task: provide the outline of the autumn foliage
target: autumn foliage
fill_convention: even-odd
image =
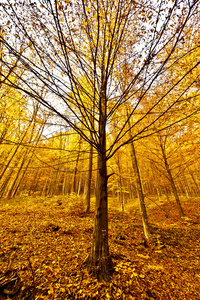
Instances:
[[[199,40],[199,0],[146,1],[118,0],[43,0],[34,2],[30,0],[4,0],[0,5],[1,22],[0,29],[0,198],[3,218],[2,275],[0,285],[2,297],[12,297],[18,299],[99,299],[103,298],[140,299],[196,299],[196,284],[189,279],[188,263],[183,262],[181,251],[185,253],[190,250],[193,256],[197,248],[196,234],[199,230],[198,201],[200,195],[199,126],[200,99],[199,88],[200,55]],[[199,278],[195,259],[191,269],[195,278]],[[138,202],[140,206],[140,215],[134,204]],[[171,274],[166,274],[168,265]],[[180,258],[175,260],[173,254]],[[184,285],[183,291],[178,287]]]

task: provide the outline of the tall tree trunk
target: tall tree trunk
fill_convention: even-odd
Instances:
[[[16,171],[15,177],[7,195],[7,198],[11,198],[14,197],[15,193],[15,190],[17,185],[17,181],[19,180],[22,169],[25,163],[27,157],[28,149],[25,152],[24,157],[23,157],[20,165],[17,172]]]
[[[200,191],[199,185],[198,184],[195,178],[193,173],[188,165],[186,167],[191,177],[194,184],[195,184],[196,188],[195,194],[198,195],[199,195]],[[185,160],[183,156],[181,155],[182,158],[185,163]]]
[[[112,262],[109,252],[108,239],[108,210],[107,179],[108,181],[106,161],[99,153],[98,158],[98,171],[96,187],[96,200],[95,217],[95,221],[93,237],[93,242],[90,254],[86,260],[86,264],[88,265],[89,272],[95,273],[99,281],[105,280],[109,282],[113,267]]]
[[[35,173],[33,177],[31,185],[29,189],[29,196],[30,196],[36,192],[37,190],[38,185],[40,177],[42,172],[42,168],[40,169],[36,169]],[[26,168],[23,175],[25,176],[25,175],[27,171],[27,170]],[[42,194],[42,189],[41,191],[41,196]],[[28,165],[27,166],[28,168]]]
[[[73,176],[72,187],[72,192],[76,194],[77,194],[77,188],[78,190],[77,183],[77,178],[78,166],[81,153],[82,144],[83,140],[81,136],[79,136],[78,147],[77,157],[76,159],[74,172]]]
[[[174,196],[176,201],[180,217],[182,218],[186,216],[185,215],[182,207],[180,201],[177,190],[174,180],[172,175],[171,170],[168,163],[164,147],[162,143],[162,141],[160,144],[163,158],[166,170],[168,175],[168,179],[170,183],[172,190]]]
[[[148,219],[145,202],[144,200],[144,196],[140,174],[135,151],[134,143],[132,141],[131,143],[131,157],[132,165],[133,167],[136,180],[137,190],[140,206],[142,217],[143,227],[145,238],[148,241],[152,240],[151,239],[151,235]]]
[[[77,194],[78,198],[80,196],[82,188],[82,178],[83,180],[82,176],[83,178],[83,174],[82,171],[79,177],[78,183]]]
[[[189,167],[187,167],[190,175],[192,179],[192,180],[194,183],[196,187],[196,191],[195,192],[196,195],[199,195],[200,191],[199,185],[198,184],[195,178],[193,173],[192,172]]]
[[[97,172],[96,195],[95,222],[94,226],[93,241],[91,251],[85,262],[88,267],[88,271],[96,274],[97,279],[101,281],[103,280],[107,282],[110,281],[110,277],[113,271],[112,259],[109,253],[108,236],[108,205],[107,182],[108,178],[107,171],[106,143],[106,115],[107,117],[106,108],[106,85],[102,84],[100,103],[99,126],[99,146],[98,157]],[[102,83],[104,83],[104,79],[102,79]]]
[[[0,199],[4,197],[5,194],[6,196],[7,187],[9,184],[9,182],[11,178],[12,174],[14,171],[14,169],[12,169],[9,174],[9,176],[8,174],[4,180],[5,181],[1,184],[0,193]]]
[[[68,170],[66,167],[64,174],[63,184],[62,189],[62,195],[66,195],[68,190],[68,185],[69,177]]]
[[[120,187],[119,195],[119,199],[121,207],[121,211],[124,212],[124,203],[123,190],[122,179],[121,172],[121,168],[119,156],[119,152],[117,156],[117,161],[118,173],[119,173],[118,177],[119,189]]]
[[[53,171],[51,167],[51,171],[48,177],[49,179],[50,177],[50,180],[47,191],[47,196],[52,197],[52,193],[53,187],[54,178],[56,170],[53,168]]]
[[[137,192],[139,200],[140,208],[142,217],[143,229],[145,238],[147,242],[150,242],[151,240],[151,233],[149,224],[148,219],[145,202],[144,198],[144,194],[142,186],[141,178],[138,165],[135,149],[135,147],[133,141],[131,141],[130,144],[130,151],[132,164],[136,181]],[[129,134],[130,139],[132,139],[131,122],[128,118]],[[126,107],[127,111],[127,117],[129,117],[129,111],[128,107]]]
[[[4,181],[1,185],[0,192],[0,198],[6,198],[6,196],[9,190],[9,185],[13,175],[15,167],[17,166],[18,162],[19,161],[15,161],[14,165],[13,167],[9,169],[9,172]]]
[[[4,174],[8,168],[11,162],[18,151],[28,131],[31,125],[33,120],[31,120],[24,133],[21,140],[17,145],[9,160],[6,164],[0,175],[0,180],[1,180]]]
[[[179,180],[182,181],[183,181],[183,185],[185,190],[186,196],[189,200],[190,197],[192,197],[192,193],[190,188],[190,184],[188,184],[188,181],[185,175],[186,174],[183,174],[181,179]]]
[[[49,186],[50,183],[49,176],[46,175],[46,173],[48,172],[45,172],[44,176],[45,180],[45,184],[43,186],[42,192],[42,196],[46,196],[44,197],[48,196]],[[51,174],[51,168],[49,168],[48,173],[48,175]],[[46,179],[45,177],[46,176]]]
[[[94,146],[90,145],[89,161],[89,165],[88,176],[86,180],[86,196],[85,198],[86,202],[86,206],[85,211],[87,214],[90,210],[90,206],[91,190],[92,173],[93,154],[93,147]]]

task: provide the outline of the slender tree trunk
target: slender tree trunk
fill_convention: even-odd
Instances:
[[[136,156],[134,144],[135,143],[131,142],[131,159],[133,167],[136,180],[137,190],[140,206],[142,217],[143,227],[145,238],[148,242],[149,241],[151,240],[151,235],[148,219],[145,202],[144,199],[144,194],[143,192],[141,179]]]
[[[88,176],[86,182],[86,206],[85,211],[87,214],[90,210],[90,206],[91,190],[92,173],[93,154],[93,147],[94,146],[90,145],[89,161],[89,165]]]
[[[34,107],[34,111],[32,117],[32,118],[23,135],[15,150],[5,167],[0,176],[1,179],[2,177],[8,168],[13,159],[18,151],[26,135],[31,127],[31,126],[33,122],[33,125],[30,136],[29,141],[31,141],[34,133],[35,127],[35,119],[37,115],[38,110],[38,106],[37,104],[35,109]],[[19,180],[22,169],[28,156],[29,151],[28,148],[25,152],[24,156],[22,159],[21,165],[19,167],[18,171],[15,175],[15,179],[14,177],[13,182],[11,185],[7,194],[7,197],[12,197],[15,195],[16,191],[17,188],[18,190],[19,184],[16,183],[22,181],[20,180]],[[42,125],[42,128],[44,128],[44,125]]]
[[[63,183],[62,190],[62,194],[65,195],[67,194],[67,190],[68,180],[69,174],[68,176],[68,171],[69,170],[65,169]]]
[[[184,186],[187,198],[189,199],[192,195],[191,191],[190,186],[188,183],[188,181],[185,175],[183,174],[181,182],[183,179],[183,186]]]
[[[52,193],[54,178],[56,170],[54,169],[52,170],[51,171],[49,175],[50,181],[48,186],[47,195],[48,196],[52,197]]]
[[[1,180],[4,174],[8,168],[11,162],[19,149],[29,129],[31,125],[32,121],[32,119],[30,123],[27,127],[26,130],[23,135],[21,140],[17,145],[9,160],[6,164],[0,175],[0,180]]]
[[[120,191],[119,192],[119,199],[121,207],[121,211],[124,212],[124,203],[123,190],[122,179],[121,172],[121,168],[119,156],[119,152],[117,158],[118,174],[119,172],[118,178]]]
[[[1,184],[0,193],[0,198],[3,198],[6,193],[7,189],[7,187],[9,184],[10,179],[13,172],[13,168],[10,172],[10,174],[5,177],[7,178],[5,178],[3,183]]]
[[[186,166],[188,167],[186,167],[188,171],[190,176],[191,176],[192,180],[196,187],[197,191],[197,193],[195,190],[195,192],[198,196],[200,192],[200,190],[199,186],[195,178],[193,173],[188,165]],[[181,155],[182,158],[185,163],[185,160],[183,156]]]
[[[193,173],[192,172],[189,167],[187,167],[190,175],[192,179],[192,180],[194,183],[196,187],[196,195],[199,195],[200,191],[200,190],[199,186],[195,178]]]
[[[144,194],[142,186],[141,178],[138,165],[135,149],[135,147],[133,141],[131,141],[130,146],[130,151],[132,164],[136,181],[137,192],[139,200],[140,208],[142,217],[143,229],[145,238],[147,242],[150,242],[151,240],[151,233],[149,224],[148,219],[145,202],[144,198]],[[129,131],[129,135],[130,139],[132,139],[131,124],[130,118],[128,121]],[[128,107],[127,108],[127,117],[129,116]]]
[[[14,190],[10,192],[12,193],[10,196],[14,197],[18,192],[19,191],[22,184],[23,184],[23,180],[31,163],[32,163],[34,154],[36,150],[36,148],[35,147],[32,151],[26,150],[22,163],[22,164],[16,177],[18,180],[17,184],[13,184]],[[35,138],[36,144],[35,142],[35,146],[37,146],[40,140],[40,136],[41,137],[46,123],[49,116],[48,115],[39,129],[37,134]],[[29,196],[33,186],[34,186],[34,190],[36,190],[41,173],[41,171],[40,170],[34,178],[38,180],[34,180],[29,189]],[[35,129],[35,122],[34,125],[32,129],[31,135],[29,139],[29,142],[31,142],[34,135]],[[33,119],[35,120],[38,110],[38,106],[36,106],[35,110],[35,114]],[[23,166],[24,168],[24,169],[22,173],[21,171]],[[24,165],[26,162],[26,166],[24,167]],[[30,158],[29,156],[30,153]],[[21,179],[20,177],[21,174]],[[39,177],[38,175],[39,173]]]
[[[78,167],[80,155],[82,146],[82,138],[83,137],[79,136],[78,147],[78,151],[76,160],[74,172],[72,186],[72,193],[73,191],[76,195],[77,193],[77,177]]]
[[[176,201],[180,217],[182,218],[186,216],[185,215],[182,207],[180,201],[177,190],[174,180],[172,175],[171,170],[168,163],[164,147],[162,143],[162,141],[160,144],[163,157],[166,170],[168,175],[168,179],[170,183],[172,190],[174,196]]]
[[[79,197],[81,193],[82,183],[82,178],[83,180],[82,176],[83,178],[83,174],[82,171],[79,177],[78,184],[77,192],[77,196]]]
[[[55,175],[52,188],[52,196],[57,195],[59,192],[58,187],[60,180],[60,171],[61,167],[59,163],[59,165],[57,167],[55,174]],[[60,158],[59,161],[60,162]]]
[[[15,175],[15,177],[11,186],[7,195],[8,198],[10,198],[14,197],[15,193],[15,191],[17,184],[18,179],[19,181],[20,174],[21,172],[27,157],[28,150],[26,150],[23,158],[22,159],[21,163],[17,172]]]
[[[46,175],[45,183],[42,190],[42,196],[48,196],[49,186],[49,177],[45,174],[44,173],[44,178]],[[47,171],[49,171],[48,174],[51,173],[51,168]]]
[[[16,161],[13,167],[9,170],[9,174],[7,176],[6,174],[6,179],[4,181],[1,185],[0,192],[0,198],[4,198],[2,197],[6,198],[7,196],[7,194],[9,190],[9,185],[14,172],[14,168],[17,166],[18,162]]]
[[[29,189],[29,196],[35,193],[37,189],[40,177],[42,172],[41,169],[37,169],[35,172],[31,185]],[[25,175],[27,171],[27,170],[26,168],[23,175],[25,176]],[[42,189],[41,191],[41,196],[42,194]],[[27,166],[28,168],[28,165]]]

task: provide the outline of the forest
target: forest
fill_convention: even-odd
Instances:
[[[200,300],[200,154],[199,150],[200,136],[199,128],[200,118],[200,0],[80,0],[1,0],[0,5],[0,216],[1,221],[0,242],[0,299],[26,300],[105,299],[146,300],[155,299]]]

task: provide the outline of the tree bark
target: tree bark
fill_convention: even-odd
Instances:
[[[99,139],[97,165],[97,172],[96,195],[96,200],[95,217],[93,237],[93,241],[91,251],[85,262],[88,268],[89,273],[94,273],[99,282],[103,280],[109,283],[111,274],[113,273],[113,266],[111,257],[109,253],[108,236],[108,205],[107,182],[108,178],[107,171],[106,143],[106,120],[107,114],[106,109],[107,105],[106,101],[106,89],[105,78],[102,78],[102,83],[100,100],[99,129]]]
[[[177,190],[174,180],[172,175],[171,170],[168,163],[167,158],[164,147],[162,143],[162,141],[160,144],[163,158],[166,170],[168,175],[168,179],[170,183],[172,190],[174,196],[176,201],[179,213],[179,215],[181,218],[185,217],[185,215],[182,207],[180,201]]]
[[[98,155],[98,171],[96,189],[96,202],[95,217],[95,221],[93,237],[93,242],[92,246],[91,251],[85,262],[87,265],[90,273],[95,273],[99,281],[103,280],[107,282],[110,281],[110,277],[113,271],[113,267],[111,258],[109,253],[108,236],[108,210],[107,179],[108,181],[106,161],[101,155]]]
[[[85,196],[86,202],[86,206],[85,211],[87,214],[90,210],[90,206],[91,190],[92,173],[93,154],[93,147],[94,146],[90,145],[89,162],[88,178],[86,180],[86,198]]]
[[[9,192],[7,194],[7,198],[13,198],[16,193],[17,188],[18,186],[17,181],[21,182],[20,177],[20,175],[23,167],[25,163],[27,157],[28,149],[25,152],[25,153],[23,157],[20,165],[17,172],[16,171],[15,177],[11,186],[9,189]]]
[[[77,157],[76,159],[74,173],[73,175],[72,190],[73,193],[77,194],[77,188],[78,190],[77,183],[77,177],[78,167],[80,155],[81,154],[82,142],[83,141],[81,136],[79,136],[78,147]]]
[[[119,173],[118,177],[119,189],[120,189],[119,194],[119,199],[121,207],[121,211],[124,212],[124,204],[123,189],[122,180],[121,171],[121,167],[120,163],[119,152],[116,159],[117,159],[118,174]]]
[[[142,217],[143,227],[145,238],[148,242],[151,240],[151,235],[148,219],[145,202],[144,199],[144,194],[143,192],[141,179],[136,156],[134,144],[135,143],[131,142],[131,159],[135,175],[136,180],[137,190],[140,206]]]

